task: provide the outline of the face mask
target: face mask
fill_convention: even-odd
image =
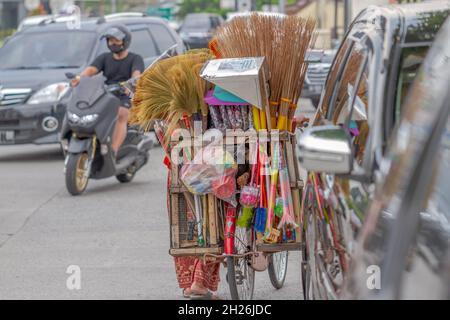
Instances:
[[[112,44],[114,45],[108,45],[109,50],[113,53],[117,54],[123,51],[124,51],[124,49],[123,45],[118,45]]]

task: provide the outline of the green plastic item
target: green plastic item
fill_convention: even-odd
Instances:
[[[280,219],[283,215],[283,199],[280,197],[279,196],[276,200],[276,204],[274,210],[275,216],[279,217]]]
[[[214,97],[220,100],[227,102],[238,103],[247,104],[247,102],[246,101],[227,91],[218,86],[215,86],[213,94]]]
[[[254,211],[253,213],[253,208],[247,207],[243,207],[242,210],[241,214],[237,220],[236,223],[236,225],[242,228],[249,228],[251,225],[253,217]]]

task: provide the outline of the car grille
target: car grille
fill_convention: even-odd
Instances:
[[[312,64],[308,66],[307,73],[306,77],[307,77],[309,84],[313,85],[317,85],[324,86],[326,81],[327,76],[331,66],[317,65]]]
[[[14,127],[19,125],[19,120],[0,120],[0,127]]]
[[[0,106],[6,106],[18,104],[23,103],[29,95],[31,91],[31,89],[0,89]]]

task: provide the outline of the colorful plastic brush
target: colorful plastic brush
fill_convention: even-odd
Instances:
[[[279,234],[279,230],[273,228],[274,212],[276,201],[277,193],[277,189],[279,169],[279,143],[275,141],[274,146],[274,151],[272,155],[272,166],[271,170],[270,191],[268,207],[268,213],[264,241],[271,242],[276,242],[278,238]]]

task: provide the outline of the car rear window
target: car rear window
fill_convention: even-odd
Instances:
[[[176,43],[175,39],[172,36],[168,29],[164,25],[160,24],[150,24],[149,27],[155,41],[158,47],[160,52],[164,52],[165,51]]]
[[[211,20],[209,16],[187,16],[183,24],[182,28],[185,29],[202,29],[200,30],[212,28],[211,27]]]
[[[153,57],[159,55],[155,45],[154,41],[151,36],[147,29],[142,29],[138,30],[131,31],[132,35],[132,41],[130,47],[130,51],[140,55],[144,58]]]

